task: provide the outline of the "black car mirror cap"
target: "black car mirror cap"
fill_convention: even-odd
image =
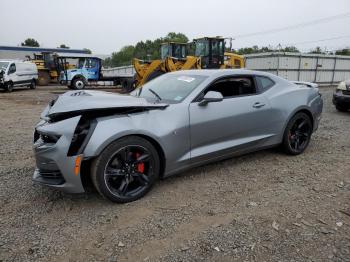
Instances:
[[[200,106],[204,106],[208,104],[208,103],[215,102],[219,102],[223,100],[223,96],[220,92],[212,91],[208,91],[203,98],[199,103],[198,105]]]

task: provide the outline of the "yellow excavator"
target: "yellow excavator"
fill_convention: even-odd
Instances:
[[[229,52],[225,52],[225,38],[219,37],[202,37],[194,40],[194,56],[187,55],[187,50],[188,44],[184,43],[179,43],[171,42],[161,44],[161,59],[150,61],[145,61],[134,58],[133,63],[136,72],[135,81],[135,86],[140,87],[145,83],[165,73],[179,70],[200,69],[215,69],[236,68],[240,68],[244,67],[244,59],[242,56]]]

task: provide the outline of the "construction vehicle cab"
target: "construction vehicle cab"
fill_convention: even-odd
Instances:
[[[225,46],[225,38],[219,37],[204,37],[194,40],[195,46],[195,56],[201,59],[201,69],[215,69],[236,68],[240,68],[244,67],[244,59],[242,56],[229,52],[225,52],[226,47]],[[231,50],[231,43],[230,48]]]
[[[224,63],[225,42],[224,38],[205,37],[203,38],[196,39],[194,40],[195,46],[195,56],[201,58],[201,68],[206,69],[216,69],[221,68],[221,67]]]
[[[161,59],[164,60],[168,57],[171,57],[179,59],[185,59],[186,57],[186,52],[187,44],[185,43],[168,42],[166,43],[162,43],[161,46]]]

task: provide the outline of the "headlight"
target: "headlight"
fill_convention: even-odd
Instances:
[[[42,131],[35,130],[34,135],[34,143],[36,143],[40,141],[40,144],[54,144],[59,140],[60,136],[60,135],[51,134],[40,132]]]
[[[337,90],[347,90],[346,84],[344,80],[342,83],[341,81],[337,87]]]

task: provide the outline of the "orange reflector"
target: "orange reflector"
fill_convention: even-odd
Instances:
[[[81,154],[80,156],[79,154],[76,158],[75,162],[74,173],[77,177],[78,176],[80,172],[80,166],[82,158]]]

